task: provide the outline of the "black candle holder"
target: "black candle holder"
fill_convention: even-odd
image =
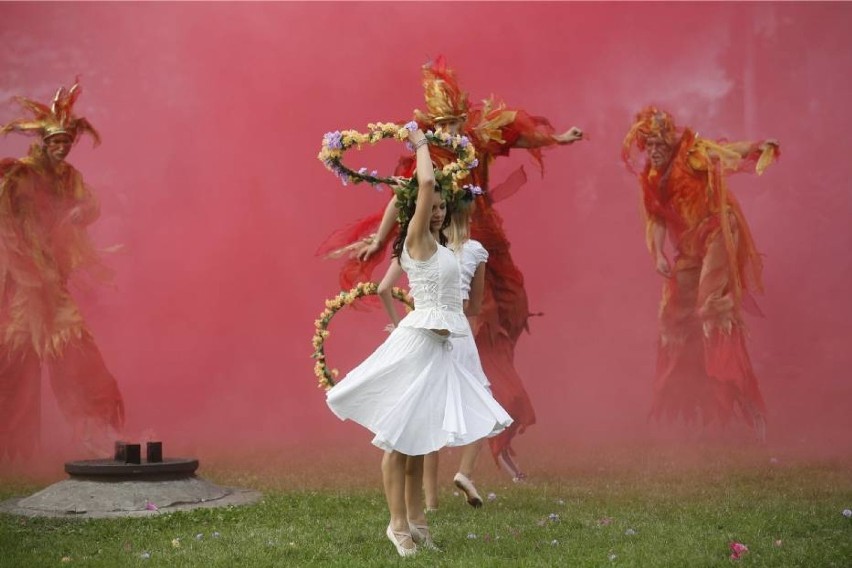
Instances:
[[[146,442],[146,461],[149,463],[160,463],[163,461],[162,442],[157,441],[155,442]]]
[[[126,444],[126,454],[125,463],[132,464],[141,464],[141,444]]]
[[[127,444],[123,441],[115,441],[115,447],[114,460],[120,462],[126,462],[126,448]]]

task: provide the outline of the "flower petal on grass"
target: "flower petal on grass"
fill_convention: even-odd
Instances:
[[[745,544],[735,541],[728,544],[731,551],[730,559],[735,560],[740,559],[743,555],[749,552],[748,548]]]

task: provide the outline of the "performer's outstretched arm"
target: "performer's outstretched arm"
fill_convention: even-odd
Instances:
[[[758,142],[717,142],[701,138],[696,141],[696,147],[705,151],[708,157],[721,165],[723,172],[745,172],[753,170],[760,174],[780,155],[780,143],[774,139],[768,139]],[[702,169],[706,166],[700,161],[700,151],[691,159],[699,161],[693,167],[699,166],[695,169]]]
[[[514,147],[521,148],[537,148],[552,145],[568,145],[583,139],[583,131],[577,127],[571,127],[570,129],[561,134],[541,134],[533,137],[522,134],[514,144]]]
[[[744,159],[754,155],[760,155],[770,146],[776,149],[780,147],[778,141],[774,139],[768,139],[758,142],[747,142],[749,141],[726,143],[722,145],[729,150],[734,152]]]
[[[396,221],[397,216],[396,207],[397,200],[394,194],[386,207],[380,224],[376,234],[372,238],[370,242],[363,245],[363,248],[356,252],[356,256],[360,261],[365,261],[382,248],[383,244],[392,230]]]

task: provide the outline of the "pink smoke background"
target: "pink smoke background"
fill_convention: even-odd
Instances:
[[[96,150],[84,139],[69,157],[101,198],[103,215],[92,231],[99,245],[124,245],[108,259],[116,271],[114,286],[77,295],[126,399],[130,437],[154,434],[170,449],[202,454],[248,448],[323,448],[352,444],[367,448],[369,433],[333,418],[313,377],[310,338],[324,299],[338,293],[337,263],[314,257],[315,248],[331,231],[382,208],[389,195],[366,186],[342,187],[316,159],[323,132],[406,118],[423,105],[419,66],[443,52],[474,101],[495,93],[509,104],[548,117],[560,132],[577,124],[589,134],[589,141],[548,151],[543,180],[524,151],[499,159],[491,177],[496,182],[523,163],[531,179],[517,195],[498,205],[526,283],[534,318],[517,348],[516,363],[537,409],[538,421],[515,445],[638,442],[666,436],[669,426],[647,424],[656,341],[656,314],[661,284],[644,247],[637,184],[620,162],[620,142],[640,107],[654,102],[710,138],[781,140],[783,158],[761,177],[740,175],[730,180],[765,258],[766,295],[757,298],[767,318],[751,320],[751,354],[768,404],[769,443],[847,456],[852,446],[852,322],[850,149],[852,76],[852,6],[846,4],[490,3],[64,4],[0,5],[1,100],[20,94],[43,101],[80,74],[84,92],[77,109],[99,129],[105,143]],[[345,372],[383,339],[384,314],[351,312],[337,316],[327,348],[332,364]],[[45,443],[60,446],[66,431],[45,382]],[[383,153],[347,156],[355,164],[390,169],[402,146]],[[23,156],[30,141],[12,135],[0,142],[0,156]],[[17,107],[3,103],[0,114],[4,122],[17,116]]]

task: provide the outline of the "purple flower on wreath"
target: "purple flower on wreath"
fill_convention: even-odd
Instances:
[[[461,136],[460,141],[459,139],[459,144],[462,148],[466,148],[468,146],[470,142],[468,137],[466,136]]]
[[[366,175],[368,170],[367,169],[366,167],[361,167],[358,171],[357,173],[362,176]]]
[[[329,132],[324,135],[327,147],[331,149],[342,149],[343,146],[342,141],[342,136],[339,130],[333,132]]]
[[[410,121],[404,125],[404,128],[411,132],[417,131],[418,127],[416,121]]]
[[[470,184],[463,186],[463,190],[464,189],[474,196],[478,196],[483,194],[483,192],[482,188],[476,185],[473,185]]]
[[[479,162],[477,158],[474,158],[474,159],[468,167],[468,169],[475,169],[479,164]]]
[[[414,150],[414,148],[412,144],[408,141],[406,141],[405,144],[406,149],[409,151],[413,152]]]

